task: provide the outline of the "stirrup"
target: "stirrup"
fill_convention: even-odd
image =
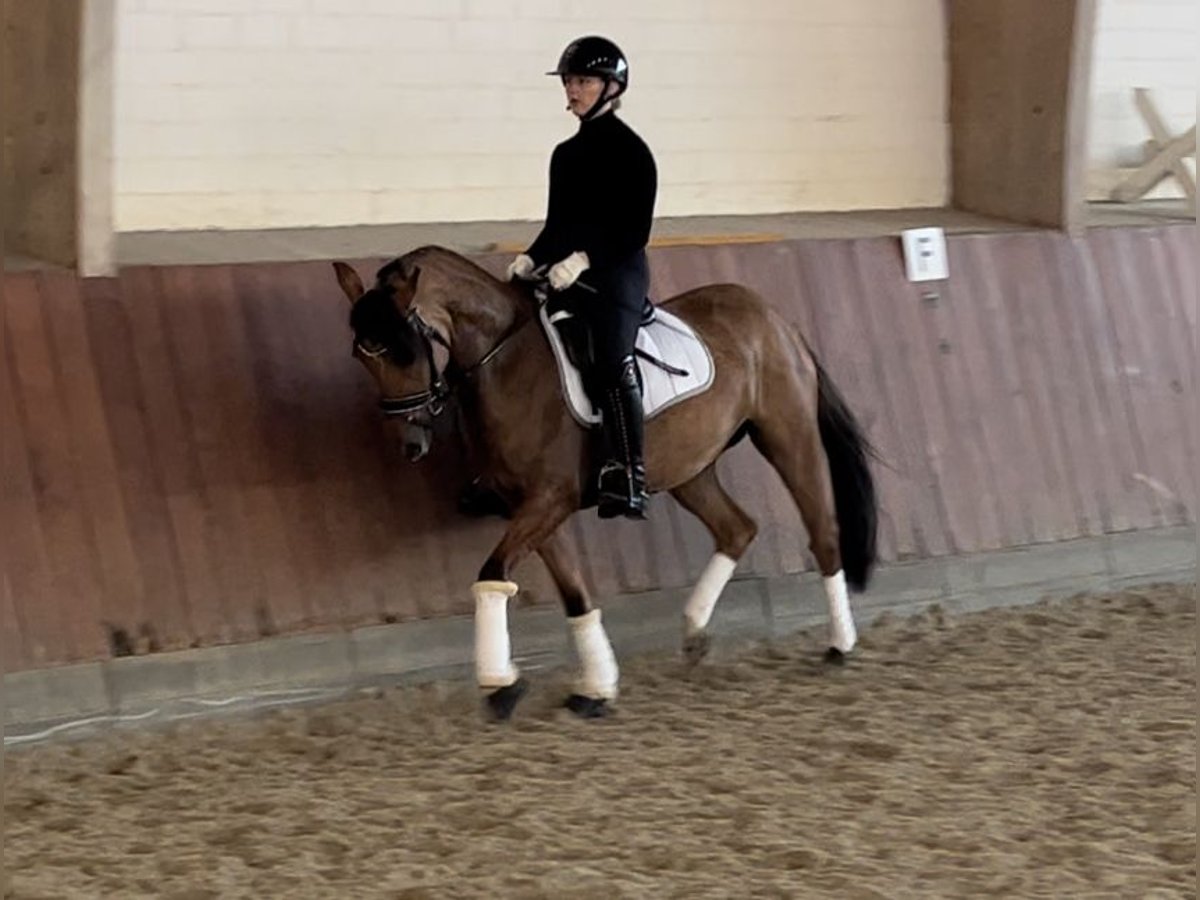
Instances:
[[[649,498],[643,487],[635,482],[632,469],[622,464],[611,461],[602,466],[598,481],[598,517],[604,519],[623,517],[634,519],[645,519],[647,506]],[[616,478],[620,478],[620,490],[615,490],[610,486]]]

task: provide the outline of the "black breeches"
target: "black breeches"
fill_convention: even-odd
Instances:
[[[624,361],[633,355],[649,285],[649,268],[644,254],[638,254],[632,261],[614,271],[601,273],[585,272],[580,280],[596,290],[594,294],[582,288],[572,289],[570,298],[572,309],[588,328],[591,364],[587,380],[588,393],[595,399],[601,392],[617,385]]]

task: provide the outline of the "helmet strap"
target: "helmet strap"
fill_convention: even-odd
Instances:
[[[624,92],[624,86],[618,84],[619,90],[611,96],[608,95],[610,85],[616,81],[610,76],[604,79],[604,85],[599,98],[585,114],[580,117],[581,122],[589,121],[599,114],[606,104],[619,98]]]

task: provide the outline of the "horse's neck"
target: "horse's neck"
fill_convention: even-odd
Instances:
[[[473,368],[521,325],[531,314],[530,305],[510,286],[493,278],[481,270],[446,291],[443,307],[449,316],[453,333],[452,345],[455,362],[461,369]]]
[[[538,423],[527,422],[529,410],[537,403],[532,395],[556,382],[547,382],[543,372],[553,374],[553,362],[547,341],[538,333],[536,304],[513,285],[500,281],[460,256],[441,269],[444,278],[437,287],[442,307],[450,320],[454,361],[462,370],[476,370],[465,382],[467,425],[473,432],[472,442],[492,461],[503,466],[524,442],[528,427],[538,427]],[[525,422],[525,428],[513,429],[513,422]],[[539,377],[527,378],[521,373],[537,372]],[[480,370],[475,368],[486,358],[487,362]],[[488,359],[498,347],[500,352]]]
[[[531,429],[543,428],[547,424],[533,411],[544,409],[542,391],[556,389],[558,383],[549,344],[543,333],[531,304],[526,311],[517,306],[512,324],[500,350],[464,384],[467,402],[464,412],[476,446],[484,449],[491,462],[504,468],[514,461],[513,453],[528,445]]]

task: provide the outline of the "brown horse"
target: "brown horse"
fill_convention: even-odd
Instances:
[[[558,530],[570,515],[588,504],[591,484],[590,436],[568,413],[548,341],[537,319],[537,303],[526,286],[502,282],[474,263],[444,248],[425,246],[381,267],[370,291],[350,266],[334,262],[338,281],[350,301],[355,355],[377,382],[384,414],[403,418],[409,457],[416,458],[428,451],[431,421],[454,389],[486,465],[483,482],[505,500],[511,512],[506,533],[482,567],[474,584],[476,677],[493,715],[506,719],[527,687],[511,660],[506,603],[519,590],[508,575],[531,551],[540,554],[560,592],[582,665],[581,679],[566,705],[582,716],[603,715],[617,693],[618,668],[608,638]],[[801,336],[757,294],[739,285],[715,284],[687,291],[661,304],[694,328],[712,353],[716,376],[709,390],[669,407],[646,423],[645,451],[648,491],[667,491],[712,532],[716,550],[684,608],[684,651],[695,662],[708,650],[707,624],[720,594],[757,531],[756,523],[725,493],[715,473],[719,455],[747,435],[782,478],[800,511],[830,606],[830,661],[840,661],[857,641],[846,589],[864,590],[876,557],[876,498],[867,460],[870,449],[855,419]]]

